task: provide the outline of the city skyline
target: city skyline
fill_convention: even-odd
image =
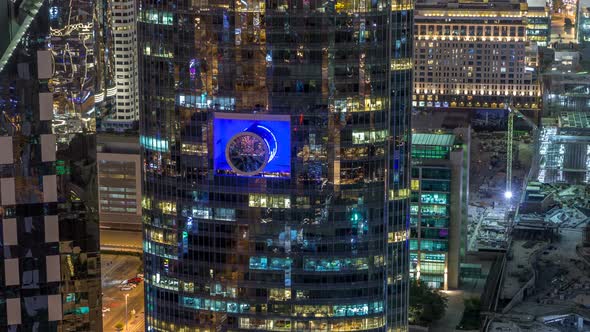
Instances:
[[[469,330],[517,332],[530,331],[590,331],[590,32],[588,0],[398,0],[191,1],[115,0],[86,1],[0,0],[0,331],[293,331],[446,332]]]

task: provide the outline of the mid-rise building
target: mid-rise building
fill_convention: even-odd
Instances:
[[[223,0],[215,2],[200,1],[172,2],[139,1],[138,23],[141,120],[140,126],[144,179],[144,252],[146,324],[147,331],[276,331],[407,331],[408,281],[408,232],[409,216],[411,71],[413,16],[411,1],[268,2]]]
[[[114,134],[100,133],[99,137],[97,158],[98,162],[98,186],[100,227],[105,230],[128,231],[140,232],[142,228],[141,215],[141,165],[139,147],[139,138],[135,135]]]
[[[469,129],[455,129],[456,134],[414,133],[412,137],[412,162],[410,236],[410,276],[426,283],[432,287],[446,290],[459,287],[461,261],[465,255],[467,235],[469,164],[469,148],[470,134]]]
[[[453,1],[441,1],[437,2],[421,1],[416,2],[414,48],[414,89],[413,106],[420,109],[461,108],[470,109],[505,108],[510,104],[522,109],[539,110],[541,105],[541,91],[535,68],[527,65],[527,3],[520,0],[473,2]]]
[[[96,189],[95,88],[95,34],[93,21],[94,1],[11,1],[1,0],[0,26],[0,103],[0,214],[2,250],[0,254],[0,331],[102,331],[99,238]]]

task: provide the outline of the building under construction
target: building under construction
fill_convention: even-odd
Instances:
[[[577,184],[588,183],[590,179],[589,165],[590,161],[588,157],[590,140],[590,114],[579,112],[563,112],[556,118],[551,118],[543,119],[543,124],[540,137],[540,167],[537,181],[544,183],[560,183]]]

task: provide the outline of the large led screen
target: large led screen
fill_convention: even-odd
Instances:
[[[214,152],[214,170],[217,175],[227,175],[253,177],[279,177],[286,178],[290,176],[290,161],[291,157],[290,144],[290,116],[259,114],[238,114],[216,113],[213,124]]]

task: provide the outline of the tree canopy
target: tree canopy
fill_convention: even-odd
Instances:
[[[410,285],[410,296],[409,319],[411,324],[426,326],[430,325],[433,322],[440,319],[444,316],[447,306],[447,297],[437,290],[431,288],[425,283],[413,280]]]

